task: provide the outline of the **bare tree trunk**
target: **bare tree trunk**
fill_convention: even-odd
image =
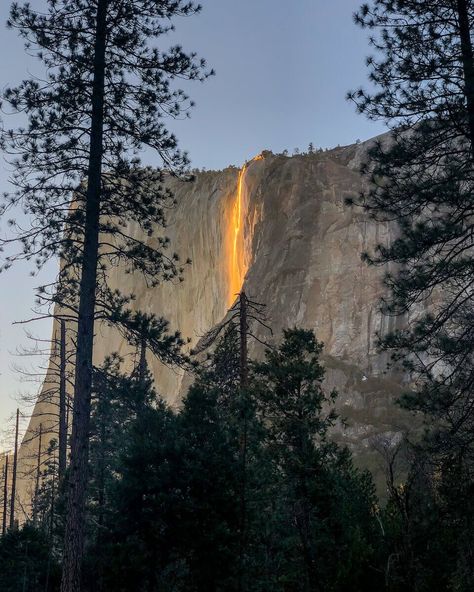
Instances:
[[[311,515],[311,507],[306,479],[302,477],[299,484],[299,494],[295,506],[295,523],[297,527],[300,540],[303,559],[306,569],[306,582],[305,589],[309,591],[319,590],[319,581],[315,550],[312,538]]]
[[[247,463],[247,433],[248,429],[247,422],[247,413],[248,361],[248,351],[247,334],[248,330],[247,309],[247,298],[245,292],[242,290],[239,297],[240,345],[240,373],[241,421],[241,476],[240,509],[239,544],[239,559],[238,590],[241,592],[244,588],[244,561],[246,530],[246,515]]]
[[[41,470],[41,460],[42,438],[42,424],[40,424],[39,429],[38,443],[37,460],[37,466],[35,486],[34,504],[33,511],[33,523],[36,524],[37,520],[38,503],[39,493],[40,476]]]
[[[9,458],[7,453],[5,460],[4,475],[4,489],[3,510],[2,533],[2,535],[5,535],[6,531],[7,520],[8,498],[8,468]]]
[[[474,59],[469,18],[468,4],[466,0],[457,0],[457,8],[458,16],[461,51],[464,80],[464,90],[466,98],[468,117],[469,136],[472,155],[474,159]]]
[[[102,413],[97,414],[100,422],[99,437],[98,479],[98,524],[96,544],[97,553],[100,558],[98,562],[97,585],[97,589],[99,592],[103,590],[104,568],[104,563],[102,558],[103,552],[103,546],[102,542],[103,538],[105,504],[105,482],[106,460],[105,450],[106,428],[106,420],[104,416],[106,412],[102,403]],[[103,392],[98,396],[103,397]],[[108,406],[108,401],[104,403]]]
[[[49,583],[51,567],[51,562],[53,550],[54,521],[55,503],[55,474],[53,470],[51,489],[50,514],[49,533],[48,560],[46,574],[45,588],[45,592],[48,592],[49,588]],[[53,459],[54,462],[54,456]]]
[[[66,438],[70,437],[69,436],[69,430],[70,422],[69,420],[70,414],[71,398],[66,392]]]
[[[58,465],[59,481],[63,478],[65,474],[67,461],[67,432],[66,409],[67,404],[66,381],[66,330],[65,321],[61,318],[60,325],[60,378],[59,401],[59,452]]]
[[[18,450],[19,421],[19,409],[17,409],[16,416],[15,440],[13,461],[12,478],[10,515],[10,529],[13,529],[15,526],[15,511],[16,489],[17,472]]]
[[[147,346],[145,338],[142,338],[140,346],[140,353],[139,368],[138,377],[140,384],[143,384],[145,380],[145,376],[147,367],[146,358],[146,352]]]
[[[248,322],[247,297],[244,291],[242,291],[239,296],[240,308],[240,312],[239,316],[240,320],[240,385],[241,389],[247,388],[248,384],[248,346],[247,342]]]
[[[87,186],[85,228],[79,299],[79,307],[72,431],[71,440],[71,455],[61,588],[61,592],[81,592],[81,566],[83,554],[85,506],[88,466],[88,455],[92,377],[92,366],[98,254],[103,147],[104,90],[105,66],[106,32],[108,0],[98,0],[95,33],[94,66],[90,147]]]

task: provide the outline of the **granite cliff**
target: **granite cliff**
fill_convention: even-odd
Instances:
[[[369,443],[379,433],[393,438],[408,421],[396,408],[394,401],[400,389],[401,376],[386,373],[386,358],[376,350],[376,332],[385,332],[392,321],[379,313],[378,300],[381,294],[383,270],[368,266],[361,261],[360,253],[378,242],[390,241],[396,230],[387,225],[373,223],[361,211],[345,205],[345,199],[360,192],[364,183],[358,171],[369,142],[328,151],[289,157],[266,152],[251,160],[241,169],[230,167],[220,172],[201,172],[191,184],[172,179],[169,183],[177,198],[177,207],[170,213],[167,234],[171,241],[171,248],[193,263],[186,268],[183,283],[170,283],[151,289],[137,276],[125,275],[118,268],[111,273],[111,284],[136,295],[135,308],[167,317],[172,329],[179,329],[193,347],[205,333],[221,321],[242,285],[251,298],[266,305],[266,312],[276,340],[284,328],[296,325],[315,330],[318,339],[324,342],[328,386],[337,388],[340,394],[338,405],[349,426],[335,434],[354,450],[361,464],[375,468],[376,459]],[[32,454],[35,449],[34,436],[40,423],[53,425],[50,397],[45,396],[46,387],[40,396],[20,453],[20,483],[21,505],[27,511],[31,487]],[[183,372],[166,367],[150,357],[148,361],[160,393],[171,403],[177,405],[183,394]],[[134,362],[135,352],[131,351],[113,328],[98,325],[95,354],[98,364],[109,352],[120,352],[129,368]],[[263,347],[256,342],[249,345],[252,355],[259,356]],[[271,339],[262,328],[254,327],[260,338]]]

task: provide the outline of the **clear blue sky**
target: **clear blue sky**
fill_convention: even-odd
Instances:
[[[231,164],[239,165],[266,147],[276,152],[297,147],[305,149],[310,141],[316,146],[329,147],[351,143],[358,139],[366,139],[383,131],[383,127],[366,121],[345,100],[346,91],[365,83],[367,76],[363,60],[369,52],[365,34],[352,23],[352,12],[361,4],[359,0],[202,0],[203,12],[195,17],[178,20],[173,42],[179,41],[186,49],[195,50],[216,70],[216,76],[202,85],[194,84],[189,90],[196,103],[191,119],[173,124],[182,147],[189,151],[193,166],[219,169]],[[40,279],[28,277],[28,268],[21,266],[0,276],[0,429],[16,406],[15,398],[20,391],[33,391],[38,387],[21,384],[18,374],[13,371],[15,348],[26,344],[23,327],[13,326],[11,322],[29,318],[34,301],[34,286],[55,274],[56,263],[52,261]],[[5,29],[9,1],[2,0],[0,8],[0,89],[40,69],[24,52],[15,32]],[[39,323],[29,329],[38,335],[47,339],[50,330],[48,323]],[[0,191],[8,190],[8,171],[2,160],[0,172]],[[40,6],[43,0],[31,0],[32,5]]]

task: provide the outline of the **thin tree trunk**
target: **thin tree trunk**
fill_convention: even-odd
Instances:
[[[105,500],[105,461],[106,417],[110,420],[110,410],[108,404],[108,400],[102,400],[99,404],[100,412],[98,416],[100,422],[99,439],[98,480],[98,524],[96,546],[98,558],[97,590],[101,591],[103,587],[104,564],[103,557],[103,543],[102,545],[104,522]],[[98,397],[104,397],[103,392]]]
[[[95,35],[91,130],[89,162],[87,185],[85,229],[79,300],[79,306],[72,433],[71,438],[71,457],[61,588],[61,592],[81,592],[81,566],[83,554],[85,506],[88,466],[88,455],[92,377],[92,366],[98,254],[103,145],[104,86],[105,72],[106,30],[108,0],[98,0]]]
[[[59,406],[59,454],[58,463],[59,481],[63,478],[66,470],[67,456],[67,433],[66,410],[67,403],[66,382],[66,330],[65,321],[61,318],[60,325],[60,373]]]
[[[241,423],[241,481],[240,504],[239,548],[239,559],[238,588],[239,592],[244,591],[244,560],[246,533],[246,515],[247,511],[246,504],[247,474],[247,433],[248,429],[247,422],[248,420],[247,415],[248,411],[247,407],[248,369],[248,353],[247,334],[248,330],[247,309],[247,298],[245,292],[242,290],[239,296],[240,346],[240,385],[241,407],[242,420]]]
[[[42,424],[40,424],[39,431],[38,441],[37,462],[37,466],[35,488],[34,502],[33,517],[33,523],[36,524],[37,520],[38,507],[39,489],[40,480],[41,464],[42,435]]]
[[[306,587],[308,591],[319,590],[318,573],[316,563],[314,546],[312,541],[311,518],[311,508],[306,480],[305,478],[301,478],[299,489],[300,493],[298,497],[295,512],[295,520],[300,538],[303,560],[306,567]]]
[[[146,352],[147,346],[145,337],[141,339],[140,350],[139,371],[138,376],[140,384],[144,384],[146,372],[147,367],[146,356]]]
[[[70,414],[71,398],[66,392],[66,438],[70,437],[69,436],[69,427],[70,423],[69,418]]]
[[[457,0],[457,10],[458,14],[462,64],[464,77],[464,90],[466,97],[468,116],[469,137],[471,146],[471,151],[474,159],[474,59],[470,27],[468,5],[467,0]]]
[[[5,535],[6,531],[7,520],[8,500],[8,468],[9,458],[7,453],[5,460],[4,475],[4,489],[3,510],[2,533],[2,535]]]
[[[54,521],[55,505],[55,474],[53,470],[51,489],[50,514],[49,532],[48,535],[49,542],[48,549],[48,560],[46,574],[45,588],[45,592],[48,592],[49,588],[49,583],[51,567],[51,562],[53,550]],[[53,461],[54,463],[54,456]]]
[[[55,508],[56,486],[55,472],[53,471],[52,477],[51,490],[50,513],[49,536],[49,546],[50,552],[53,548],[54,538],[54,528]]]
[[[16,490],[17,473],[18,453],[18,446],[19,424],[19,409],[17,409],[16,418],[15,438],[14,453],[13,461],[12,478],[10,515],[10,529],[13,529],[15,526],[15,512]]]
[[[240,385],[241,389],[246,389],[248,385],[248,347],[247,340],[248,322],[247,299],[245,292],[243,291],[239,294],[240,307],[240,311],[239,315],[240,319]]]
[[[98,548],[100,541],[104,519],[105,495],[105,469],[106,425],[106,421],[110,419],[110,411],[109,402],[101,391],[98,395],[99,398],[98,405],[97,419],[99,423],[98,428],[99,441],[98,446],[97,472],[98,476],[97,480],[98,496]]]

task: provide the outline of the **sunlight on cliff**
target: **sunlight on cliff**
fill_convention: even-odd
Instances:
[[[245,222],[247,214],[248,203],[247,188],[245,182],[245,178],[248,167],[250,163],[263,159],[263,155],[258,155],[243,166],[239,173],[237,185],[237,190],[234,202],[231,209],[230,222],[228,229],[228,271],[229,277],[228,302],[228,306],[232,305],[241,289],[250,263],[251,251],[249,243],[249,237],[245,237]]]
[[[246,170],[245,164],[239,173],[237,188],[237,194],[233,205],[229,232],[231,245],[229,267],[229,287],[228,304],[231,305],[236,298],[236,294],[240,291],[245,273],[242,248],[243,236],[242,202],[243,198],[242,193],[243,178]]]

